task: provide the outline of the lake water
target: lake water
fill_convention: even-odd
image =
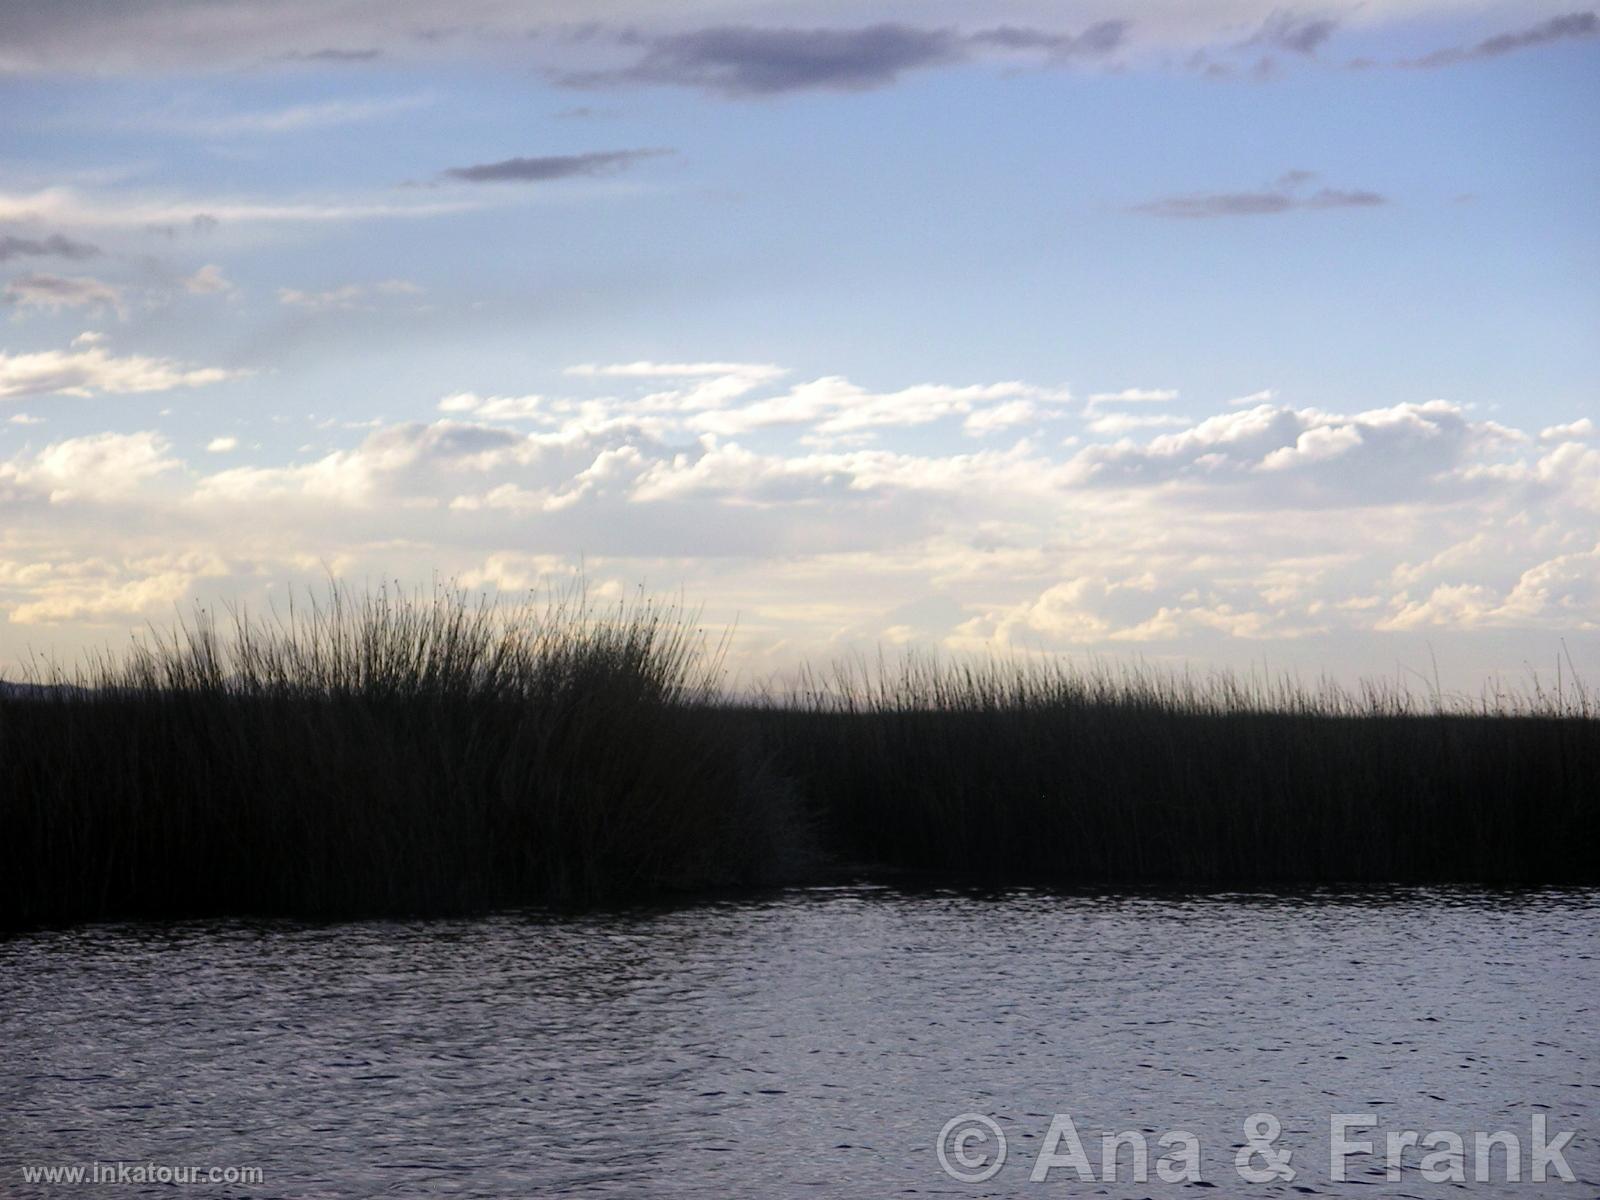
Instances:
[[[1593,1197],[1600,1193],[1600,892],[1399,891],[1301,896],[977,894],[844,886],[578,918],[516,913],[480,920],[315,926],[251,923],[96,926],[0,939],[0,1196],[818,1196],[1476,1195]],[[125,1181],[96,1187],[26,1183],[22,1166],[120,1163],[259,1169],[264,1183],[183,1187]],[[1508,1183],[1496,1149],[1490,1182],[1473,1182],[1473,1132],[1514,1131],[1526,1181],[1534,1116],[1576,1136],[1563,1152],[1578,1182]],[[1031,1181],[1054,1114],[1069,1115],[1095,1174],[1104,1177],[1101,1133],[1140,1130],[1150,1146],[1150,1182],[1131,1183],[1132,1153],[1124,1148],[1119,1182],[1083,1182],[1069,1165]],[[1006,1161],[987,1182],[964,1183],[942,1169],[934,1144],[949,1120],[967,1112],[992,1119],[1008,1140]],[[1425,1181],[1410,1150],[1399,1182],[1384,1181],[1383,1137],[1402,1130],[1459,1132],[1466,1140],[1466,1186]],[[1296,1177],[1248,1184],[1235,1171],[1243,1121],[1272,1113]],[[1347,1183],[1330,1178],[1329,1121],[1333,1113],[1373,1113],[1377,1155],[1352,1157]],[[1159,1135],[1180,1128],[1196,1136],[1201,1184],[1156,1176]],[[958,1172],[980,1173],[998,1144],[951,1131],[944,1156]],[[1071,1155],[1060,1125],[1050,1148]]]

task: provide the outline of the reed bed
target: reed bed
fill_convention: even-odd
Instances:
[[[1375,683],[1354,689],[1217,673],[1195,676],[1125,668],[1080,669],[1061,662],[948,663],[915,657],[896,665],[839,670],[824,680],[805,675],[790,692],[767,697],[761,739],[779,768],[818,798],[830,844],[864,861],[1003,882],[1261,885],[1414,882],[1565,883],[1600,882],[1600,707],[1582,683],[1463,697]]]
[[[199,914],[326,916],[451,913],[522,904],[589,904],[701,888],[897,870],[992,882],[1230,886],[1397,882],[1600,883],[1600,707],[1580,684],[1463,699],[1374,684],[1365,688],[994,660],[958,663],[921,658],[812,675],[754,697],[722,694],[720,657],[683,610],[642,599],[602,610],[576,591],[536,605],[498,606],[447,590],[428,597],[383,590],[359,596],[335,586],[324,600],[264,616],[205,613],[66,672],[47,665],[0,691],[0,924]]]

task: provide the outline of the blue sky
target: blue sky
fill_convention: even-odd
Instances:
[[[1294,9],[1258,3],[728,4],[427,3],[260,6],[211,3],[15,5],[0,56],[0,611],[0,659],[109,641],[194,600],[264,599],[324,572],[516,591],[584,569],[598,589],[678,589],[715,621],[737,620],[741,672],[898,644],[1387,674],[1441,657],[1457,686],[1550,663],[1561,647],[1595,664],[1600,616],[1600,236],[1596,232],[1600,21],[1570,4],[1407,2]]]

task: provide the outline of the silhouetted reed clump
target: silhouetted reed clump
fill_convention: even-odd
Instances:
[[[357,599],[335,588],[329,602],[266,621],[237,617],[225,632],[207,615],[70,675],[40,672],[31,693],[0,702],[0,919],[12,922],[129,915],[193,913],[340,914],[453,912],[534,901],[586,902],[683,885],[744,882],[766,877],[794,841],[779,795],[733,727],[704,717],[719,672],[681,613],[643,602],[598,614],[576,596],[525,609],[471,604],[453,593],[417,601],[382,592]]]
[[[264,620],[239,615],[223,628],[207,614],[70,673],[48,670],[0,692],[0,924],[179,914],[339,915],[449,913],[528,903],[594,903],[684,888],[799,880],[825,872],[897,869],[997,882],[1223,885],[1424,881],[1562,883],[1600,881],[1600,718],[1582,687],[1467,703],[1369,687],[1360,692],[1009,662],[954,665],[910,658],[897,669],[844,671],[750,700],[719,693],[720,662],[681,612],[642,601],[599,612],[577,595],[530,608],[474,604],[454,592],[413,600],[384,591],[357,598],[335,587],[328,601]]]

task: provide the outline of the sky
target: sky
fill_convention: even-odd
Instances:
[[[279,0],[0,0],[0,672],[109,645],[203,604],[265,609],[326,578],[518,596],[583,577],[596,598],[647,592],[681,601],[730,639],[732,679],[877,653],[1003,654],[1433,682],[1468,692],[1573,668],[1600,682],[1600,16],[1569,1],[1385,0],[1297,7],[1259,0],[791,0]]]

